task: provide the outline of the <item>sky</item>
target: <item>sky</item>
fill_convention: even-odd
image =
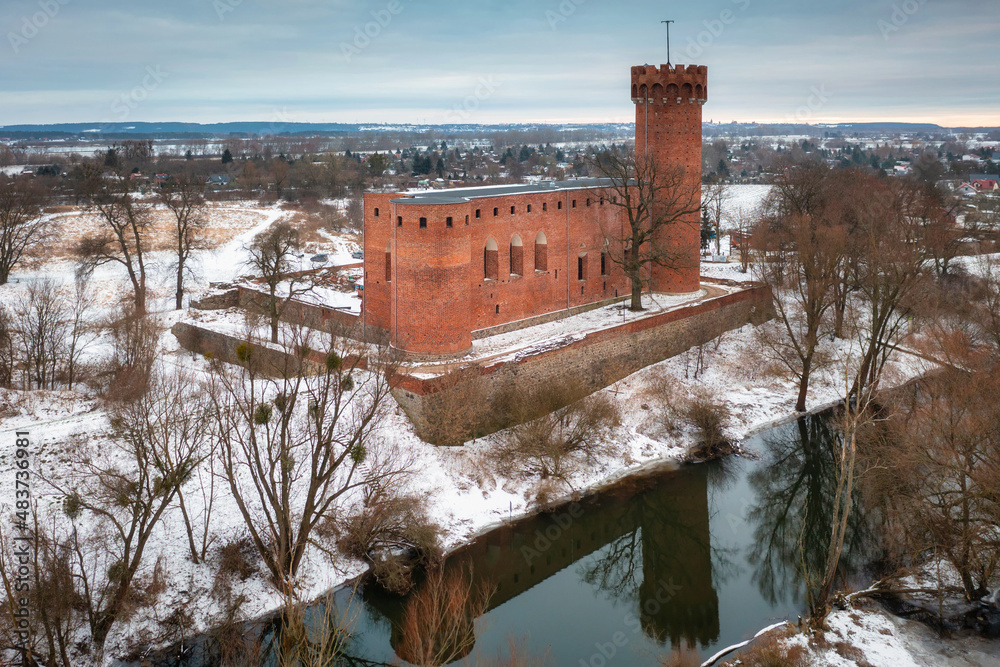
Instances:
[[[211,123],[228,121],[410,123],[629,122],[635,118],[630,96],[630,66],[666,62],[665,20],[671,19],[671,62],[709,66],[709,102],[704,108],[705,121],[837,123],[872,121],[932,122],[947,126],[1000,126],[1000,2],[994,0],[712,0],[708,2],[625,0],[148,0],[1,0],[0,19],[0,125],[29,123],[175,121]]]

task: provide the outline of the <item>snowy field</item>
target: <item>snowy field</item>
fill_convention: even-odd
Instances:
[[[656,408],[659,388],[671,380],[680,392],[707,391],[726,404],[733,416],[726,433],[735,442],[794,415],[795,383],[767,370],[752,327],[746,326],[709,344],[642,370],[602,391],[619,405],[624,418],[611,437],[620,450],[576,471],[560,491],[566,495],[607,485],[629,474],[683,459],[697,442],[697,435],[684,425],[668,424]],[[499,477],[487,462],[504,434],[486,437],[457,448],[437,448],[420,441],[402,410],[393,404],[381,426],[378,438],[411,459],[411,490],[425,496],[430,515],[441,526],[445,547],[453,548],[509,519],[534,511],[540,483],[537,479]],[[83,447],[96,452],[111,452],[112,428],[98,400],[78,392],[35,392],[29,395],[0,390],[0,430],[9,440],[16,430],[30,430],[36,479],[33,491],[41,512],[66,525],[57,486],[71,484],[75,471],[67,469],[71,451]],[[108,640],[108,656],[120,655],[127,647],[143,640],[172,609],[182,605],[192,612],[195,630],[217,624],[224,609],[211,594],[218,561],[195,565],[188,558],[187,537],[179,510],[172,510],[151,539],[143,577],[160,561],[165,590],[153,606],[138,609],[127,621],[116,626]],[[247,204],[220,208],[218,228],[230,230],[217,247],[198,253],[198,272],[190,287],[203,289],[210,282],[228,281],[246,271],[246,244],[258,233],[291,214],[276,208]],[[365,564],[341,558],[332,560],[312,549],[301,568],[301,596],[308,600],[364,572]],[[840,400],[852,349],[845,343],[824,343],[834,363],[815,374],[808,406],[815,410]],[[279,608],[285,602],[259,574],[234,583],[234,594],[247,597],[244,613],[251,618]],[[241,533],[242,520],[230,493],[217,485],[214,499],[212,532],[218,544]],[[0,298],[9,302],[22,292],[26,281],[47,276],[71,285],[74,266],[70,260],[58,256],[16,276],[20,282],[0,290]],[[169,332],[162,339],[165,367],[184,369],[196,383],[207,376],[209,362],[180,348]],[[172,311],[170,273],[165,271],[151,292],[153,310],[165,328],[182,315]],[[929,370],[929,363],[910,355],[896,354],[890,364],[890,379],[899,383]],[[90,285],[109,306],[123,273],[109,266],[96,271]],[[518,332],[510,336],[533,347],[573,334],[563,320],[542,333]],[[704,265],[704,275],[741,281],[749,279],[734,264]],[[346,238],[331,238],[330,253],[337,264],[358,247]],[[485,341],[478,350],[483,355],[512,353],[511,342]],[[190,513],[196,516],[205,504],[197,487],[187,492]],[[0,479],[14,479],[13,457],[0,453]],[[13,484],[0,485],[0,506],[13,508]],[[583,328],[607,326],[607,315],[595,310]],[[675,302],[658,298],[660,308],[672,308],[705,296],[700,294]],[[168,256],[154,253],[150,260],[165,265]]]

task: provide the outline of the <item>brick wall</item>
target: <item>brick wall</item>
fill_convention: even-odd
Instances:
[[[303,360],[287,352],[259,344],[245,341],[238,337],[204,328],[188,322],[179,322],[170,329],[183,348],[228,363],[242,365],[237,356],[237,347],[243,344],[249,345],[253,361],[262,374],[274,377],[289,377],[303,373],[309,374],[320,372],[322,365],[320,359],[309,359]]]
[[[727,331],[752,323],[757,324],[773,316],[771,296],[767,288],[757,287],[702,303],[593,333],[565,347],[509,362],[482,368],[480,382],[485,384],[472,393],[484,392],[490,399],[483,402],[483,409],[492,412],[491,401],[512,388],[530,388],[569,382],[581,382],[588,392],[597,391],[643,368],[710,341]],[[434,410],[438,392],[448,385],[447,379],[420,380],[404,376],[393,393],[422,436],[426,436],[428,411]],[[448,391],[464,391],[460,385]]]
[[[363,322],[361,317],[348,312],[292,300],[282,306],[278,320],[295,325],[299,325],[326,332],[331,332],[358,340],[381,341],[387,336],[387,332],[379,327]],[[238,292],[238,306],[250,312],[266,314],[270,297],[266,292],[240,285]]]

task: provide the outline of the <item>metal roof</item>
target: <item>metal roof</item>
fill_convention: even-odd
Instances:
[[[414,192],[408,193],[406,198],[391,199],[391,203],[413,205],[433,205],[466,203],[474,199],[531,194],[549,194],[557,192],[605,187],[611,187],[612,179],[584,178],[564,181],[544,181],[540,183],[496,186],[483,186]]]

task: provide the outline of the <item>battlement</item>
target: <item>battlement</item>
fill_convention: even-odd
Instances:
[[[694,103],[704,104],[708,98],[708,66],[693,65],[635,66],[631,68],[631,96],[634,103],[673,104]]]

